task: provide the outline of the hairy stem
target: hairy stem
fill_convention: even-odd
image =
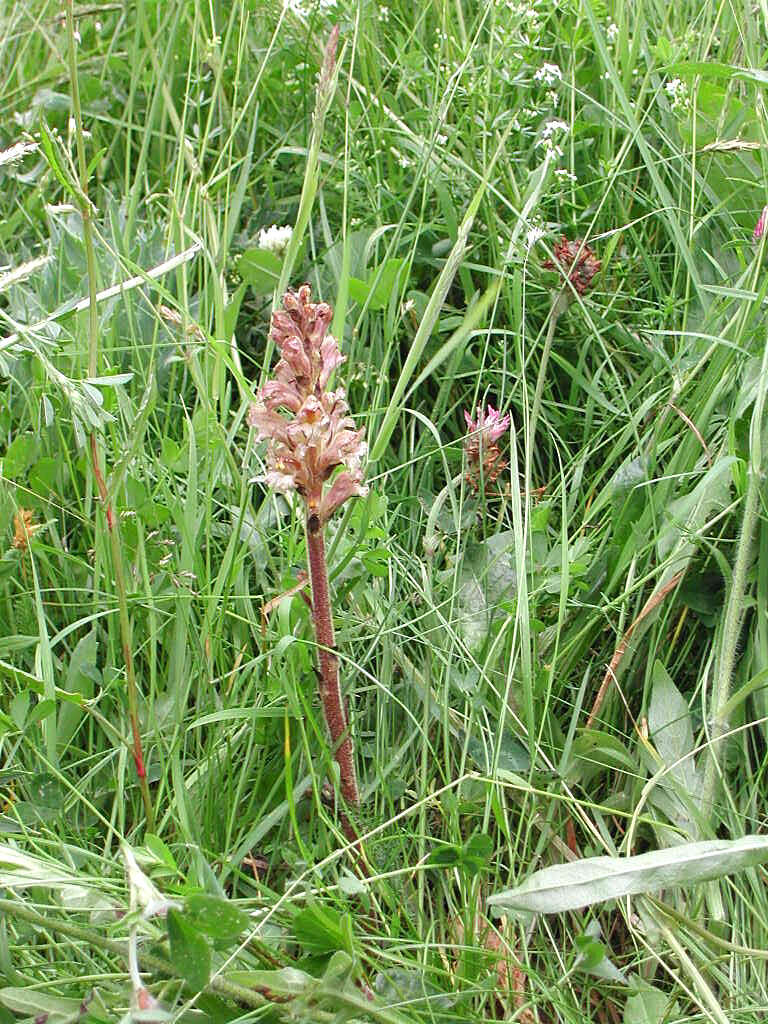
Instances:
[[[711,707],[710,756],[706,763],[702,802],[705,809],[711,810],[716,792],[721,752],[721,741],[729,728],[729,717],[727,710],[738,647],[739,636],[745,612],[745,592],[754,534],[757,522],[759,487],[759,474],[752,469],[749,474],[743,515],[730,589],[724,616],[720,651],[715,663],[716,668]]]
[[[312,599],[312,612],[316,638],[318,645],[318,657],[320,669],[320,693],[325,718],[331,740],[334,756],[339,767],[341,792],[345,802],[351,807],[357,807],[360,801],[355,766],[353,745],[349,733],[347,715],[341,689],[335,643],[322,522],[316,512],[309,510],[306,522],[307,549]]]
[[[110,542],[118,605],[122,646],[126,669],[126,678],[133,756],[145,810],[147,830],[154,831],[154,817],[147,779],[139,726],[137,685],[134,671],[131,642],[131,633],[119,522],[112,509],[102,468],[103,458],[97,433],[91,432],[90,444],[93,473],[100,499],[104,508]],[[88,170],[85,152],[76,55],[76,41],[74,23],[73,0],[66,0],[66,13],[69,48],[69,67],[74,115],[80,191],[78,198],[83,227],[83,238],[86,257],[89,295],[88,376],[98,377],[99,363],[99,330],[97,300],[97,270],[92,217],[92,208],[88,195]]]

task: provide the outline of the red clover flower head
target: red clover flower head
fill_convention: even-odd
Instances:
[[[600,269],[601,261],[597,259],[593,250],[579,238],[570,243],[564,235],[554,246],[554,261],[549,259],[545,260],[542,265],[545,269],[554,270],[558,269],[567,276],[571,284],[579,295],[584,295],[592,285],[593,279]]]
[[[501,453],[497,442],[508,430],[511,422],[509,413],[503,416],[489,404],[485,413],[480,406],[477,410],[477,419],[473,420],[471,414],[465,410],[464,416],[468,431],[463,445],[467,460],[467,481],[474,490],[478,490],[482,481],[486,486],[495,482],[507,464]]]
[[[266,483],[281,492],[296,491],[305,499],[309,511],[325,523],[344,502],[354,495],[364,496],[368,490],[362,483],[362,461],[367,451],[363,429],[356,430],[348,411],[344,389],[328,390],[328,383],[334,371],[344,360],[337,342],[328,332],[333,310],[327,303],[312,303],[310,285],[304,284],[297,290],[288,290],[283,299],[283,308],[272,315],[271,336],[281,354],[272,379],[266,382],[259,395],[259,401],[250,407],[246,422],[256,428],[259,438],[268,440]],[[324,485],[338,467],[344,467],[327,489]]]

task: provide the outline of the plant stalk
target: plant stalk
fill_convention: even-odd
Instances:
[[[127,692],[133,756],[145,811],[147,831],[154,831],[154,817],[143,754],[138,715],[138,694],[132,654],[131,633],[119,522],[113,511],[102,467],[103,458],[97,433],[93,431],[90,436],[91,459],[94,477],[101,502],[104,507],[111,549],[119,616],[123,655],[125,660]],[[88,377],[97,377],[99,368],[99,329],[97,299],[97,271],[92,219],[92,208],[88,195],[88,170],[85,153],[76,53],[73,0],[66,0],[69,63],[78,165],[80,192],[78,198],[83,227],[83,239],[86,256],[89,298]]]
[[[341,795],[348,807],[359,807],[360,799],[356,775],[353,746],[349,731],[346,709],[341,690],[332,615],[322,522],[310,505],[306,520],[306,540],[312,600],[312,614],[318,650],[321,701],[335,759],[339,767]]]
[[[542,352],[539,370],[529,423],[528,442],[528,456],[525,463],[530,466],[530,455],[534,450],[534,445],[540,412],[547,369],[555,332],[560,316],[567,310],[570,298],[566,285],[558,293],[553,303],[547,332]],[[527,481],[527,490],[530,490],[530,483]]]

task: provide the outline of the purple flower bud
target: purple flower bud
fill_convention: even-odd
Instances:
[[[763,208],[754,230],[753,235],[753,240],[758,241],[762,238],[768,223],[768,205],[765,205]]]
[[[464,448],[467,461],[467,481],[477,491],[482,484],[486,486],[495,482],[507,464],[502,455],[497,442],[509,429],[511,419],[509,414],[503,415],[489,404],[486,413],[478,406],[476,420],[465,410],[464,416],[468,431],[464,444]]]

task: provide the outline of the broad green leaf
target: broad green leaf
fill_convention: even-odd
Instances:
[[[24,726],[28,712],[30,700],[30,694],[27,689],[16,694],[10,702],[9,709],[10,716],[16,726],[21,730]]]
[[[256,248],[248,250],[241,255],[237,262],[237,269],[244,282],[250,285],[257,294],[267,294],[274,290],[280,277],[282,262],[272,251]]]
[[[735,78],[752,82],[758,85],[768,85],[768,71],[756,68],[745,68],[714,61],[712,62],[682,62],[671,65],[667,71],[680,76],[698,76],[704,78]]]
[[[461,852],[461,867],[466,873],[474,875],[488,868],[490,864],[490,860],[493,853],[494,845],[492,838],[488,834],[477,833],[468,839]]]
[[[403,259],[388,259],[381,266],[370,273],[367,281],[362,281],[358,278],[350,277],[349,282],[349,292],[350,298],[363,305],[367,300],[371,310],[380,310],[385,309],[404,263]]]
[[[768,836],[751,835],[740,839],[691,843],[628,857],[594,857],[542,869],[534,873],[520,886],[494,895],[488,900],[490,904],[512,912],[557,913],[581,908],[612,899],[658,891],[674,886],[688,885],[721,877],[764,862],[768,859]]]
[[[461,862],[461,852],[460,848],[454,845],[445,845],[431,851],[427,858],[426,863],[428,867],[438,868],[442,869],[455,867]]]
[[[352,922],[349,914],[342,914],[329,907],[316,903],[311,903],[293,917],[293,931],[297,940],[309,953],[320,954],[330,953],[338,950],[353,952]]]
[[[315,990],[320,986],[320,981],[304,971],[294,968],[286,967],[276,970],[235,970],[225,972],[223,976],[228,980],[236,984],[258,989],[267,989],[277,995],[295,997]]]
[[[33,1018],[43,1018],[49,1024],[56,1024],[61,1021],[77,1019],[80,1014],[82,1003],[81,999],[54,996],[36,989],[19,987],[5,987],[0,990],[0,1003],[17,1014]]]
[[[655,987],[644,984],[641,988],[627,999],[624,1013],[623,1024],[661,1024],[666,1020],[674,1020],[679,1019],[679,1008],[676,1002],[671,1005],[667,994]]]
[[[164,841],[159,837],[152,833],[146,833],[144,837],[144,845],[154,857],[168,868],[174,872],[178,872],[178,866],[172,853]]]
[[[33,433],[19,434],[8,446],[2,460],[2,475],[9,480],[15,480],[23,476],[36,457],[39,442]]]
[[[200,933],[196,924],[174,908],[169,908],[167,915],[167,926],[170,945],[171,959],[179,973],[195,991],[201,991],[207,984],[210,976],[211,956],[210,948],[206,940]]]
[[[93,629],[79,640],[72,654],[64,686],[67,691],[81,695],[86,700],[93,697],[95,686],[101,683],[101,675],[97,665],[97,635],[95,629]],[[62,748],[67,746],[75,732],[84,712],[73,703],[62,703],[59,713],[57,736],[58,742]]]
[[[676,556],[675,563],[671,568],[672,572],[681,569],[695,549],[694,538],[702,529],[713,513],[723,508],[728,500],[732,467],[736,457],[729,456],[717,459],[690,493],[671,502],[666,509],[665,520],[658,534],[657,545],[659,559],[663,561],[674,552]]]
[[[653,670],[653,685],[648,713],[648,723],[651,739],[669,772],[659,780],[659,785],[670,791],[674,804],[673,819],[692,838],[698,838],[700,831],[688,806],[689,799],[696,808],[700,803],[703,781],[697,769],[691,752],[694,748],[694,740],[688,705],[661,663],[656,660]]]
[[[227,900],[205,893],[197,893],[185,898],[185,917],[201,931],[215,939],[224,941],[236,939],[248,925],[248,915]]]

